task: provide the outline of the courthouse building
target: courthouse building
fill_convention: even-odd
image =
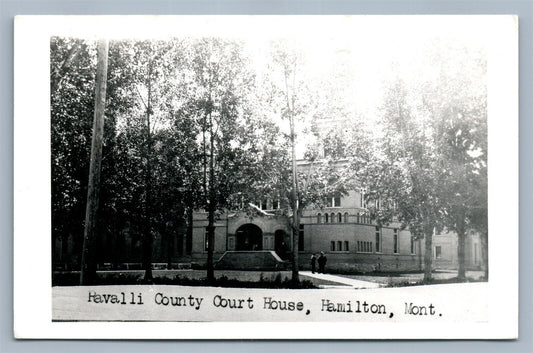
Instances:
[[[379,226],[370,220],[365,202],[364,190],[350,190],[346,195],[330,198],[323,208],[309,207],[303,210],[300,222],[298,245],[300,269],[310,269],[310,256],[324,251],[328,260],[327,265],[329,269],[366,272],[377,271],[402,271],[423,270],[424,239],[415,239],[409,231],[401,228],[400,223],[394,223],[384,226]],[[264,199],[249,205],[248,209],[223,212],[215,223],[214,258],[220,268],[249,269],[269,269],[279,265],[272,258],[288,263],[292,255],[292,245],[291,218],[281,213],[280,204],[277,200]],[[457,254],[457,235],[452,233],[434,235],[433,249],[434,269],[456,269],[458,265]],[[207,212],[195,212],[193,220],[191,262],[202,265],[207,262]],[[481,242],[477,233],[469,232],[466,241],[466,264],[468,268],[480,268],[482,263],[481,256]],[[305,168],[303,161],[298,167]]]
[[[311,254],[323,251],[328,259],[327,267],[339,270],[378,271],[416,270],[422,268],[422,246],[420,240],[415,240],[409,231],[400,229],[400,224],[394,223],[387,226],[378,226],[372,223],[366,212],[363,191],[351,191],[345,196],[333,197],[323,209],[308,208],[303,210],[299,230],[299,240],[300,266],[305,269],[310,267]],[[232,263],[237,267],[246,268],[253,260],[253,253],[261,261],[262,253],[273,251],[281,260],[290,260],[292,248],[291,220],[279,212],[277,201],[264,200],[256,205],[250,205],[250,210],[237,212],[225,212],[216,223],[214,246],[215,259],[222,258],[226,252],[238,252],[247,254],[241,256],[247,263]],[[207,213],[199,212],[194,215],[193,237],[191,254],[193,262],[204,263],[207,257]]]

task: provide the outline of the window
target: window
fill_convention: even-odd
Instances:
[[[260,205],[261,210],[267,210],[267,200],[265,199],[266,200],[261,200]]]
[[[435,259],[440,259],[442,254],[441,250],[441,246],[436,246],[435,249]]]
[[[300,224],[299,229],[298,247],[298,251],[304,251],[304,224]]]
[[[366,241],[358,241],[357,244],[357,250],[358,252],[367,253],[371,253],[372,251],[372,242]],[[347,247],[348,244],[347,243],[349,242],[345,242]]]
[[[329,215],[327,213],[323,216],[325,216],[325,223],[329,223]]]
[[[366,224],[370,224],[370,217],[364,214],[357,214],[357,223]]]
[[[333,213],[331,213],[331,223],[335,223],[335,214]]]
[[[348,223],[348,214],[347,211],[344,215],[344,223]]]
[[[415,254],[416,252],[415,245],[415,241],[414,236],[411,236],[410,241],[410,248],[411,254]]]
[[[322,223],[322,217],[321,213],[318,213],[317,218],[317,222],[318,224]]]
[[[377,226],[375,228],[375,246],[376,252],[381,252],[381,245],[382,239],[381,228]]]
[[[399,252],[399,244],[398,233],[398,229],[394,229],[394,236],[393,234],[394,240],[394,247],[393,249],[395,254],[398,254]]]
[[[278,200],[274,200],[272,203],[272,209],[274,209],[275,210],[280,208],[280,204]]]
[[[342,215],[343,214],[339,213],[337,215],[337,221],[338,223],[342,223]]]
[[[328,198],[327,207],[341,207],[341,197],[339,196],[334,196],[336,197]]]
[[[333,251],[349,251],[349,242],[347,241],[331,241],[330,244],[330,250]]]

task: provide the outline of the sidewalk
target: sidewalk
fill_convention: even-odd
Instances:
[[[325,274],[313,273],[309,271],[300,271],[300,274],[304,276],[310,277],[327,281],[336,282],[340,285],[320,285],[320,288],[345,288],[350,287],[354,289],[379,288],[380,284],[378,283],[366,281],[357,280],[330,274]]]

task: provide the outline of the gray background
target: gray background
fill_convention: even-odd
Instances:
[[[2,243],[0,247],[0,280],[2,292],[0,296],[0,352],[176,352],[269,352],[273,351],[286,352],[349,352],[358,351],[391,352],[533,352],[532,303],[533,299],[532,286],[533,269],[531,252],[533,248],[529,230],[533,229],[532,204],[532,172],[533,130],[532,107],[533,58],[532,45],[533,0],[510,1],[500,0],[467,1],[463,0],[439,1],[376,0],[360,1],[283,1],[279,0],[263,1],[241,0],[217,1],[154,0],[150,1],[128,0],[65,0],[31,1],[0,0],[0,164],[2,171],[0,182],[0,231]],[[520,183],[520,339],[516,341],[224,341],[105,341],[13,340],[13,122],[13,17],[20,14],[259,14],[518,14],[520,23]]]

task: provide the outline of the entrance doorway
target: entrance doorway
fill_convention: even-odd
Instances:
[[[274,243],[275,247],[274,248],[276,253],[283,259],[288,259],[290,256],[290,248],[289,244],[290,242],[290,238],[288,234],[283,230],[277,230],[276,232],[275,230],[274,239],[275,237]]]
[[[245,224],[238,228],[236,232],[236,250],[241,251],[262,250],[263,246],[263,241],[262,230],[257,226],[253,224]]]

